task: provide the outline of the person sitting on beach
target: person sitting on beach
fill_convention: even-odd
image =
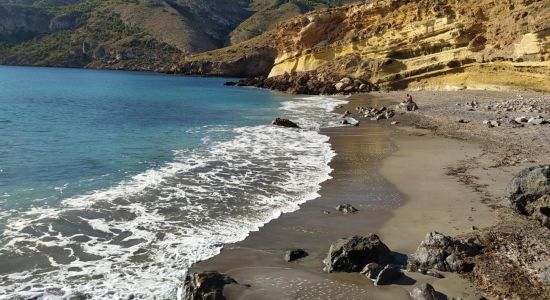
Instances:
[[[406,101],[405,99],[404,103],[414,103],[413,100],[412,96],[409,94],[406,95]]]

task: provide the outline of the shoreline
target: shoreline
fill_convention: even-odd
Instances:
[[[245,240],[225,247],[221,254],[193,266],[189,272],[214,270],[227,274],[242,284],[249,284],[249,288],[228,294],[228,299],[308,299],[312,298],[355,299],[371,298],[378,299],[409,299],[408,292],[415,286],[425,282],[431,283],[435,289],[451,298],[478,299],[482,296],[491,297],[481,280],[444,272],[445,279],[437,279],[417,273],[406,272],[402,279],[389,286],[374,286],[367,278],[357,273],[323,273],[321,260],[326,256],[330,244],[339,238],[376,232],[383,242],[401,258],[412,253],[428,232],[435,230],[451,236],[464,236],[483,228],[493,228],[502,222],[503,189],[515,173],[526,166],[533,165],[533,160],[524,160],[512,166],[490,168],[500,156],[489,146],[491,139],[482,140],[460,136],[452,136],[440,129],[424,125],[420,120],[430,119],[423,112],[431,113],[429,105],[439,102],[439,93],[453,94],[465,100],[482,93],[488,97],[510,97],[510,92],[462,91],[442,92],[425,91],[418,94],[423,98],[432,93],[430,101],[420,101],[421,110],[417,113],[399,114],[394,118],[402,124],[390,127],[391,119],[375,122],[363,118],[359,127],[330,128],[320,131],[330,137],[330,142],[337,155],[330,164],[333,169],[333,178],[323,183],[319,197],[302,205],[298,211],[283,215],[248,236]],[[388,106],[404,96],[404,92],[356,94],[337,112],[352,111],[355,106]],[[302,247],[309,253],[308,257],[289,263],[283,260],[285,250]],[[346,202],[360,209],[358,213],[347,215],[339,214],[333,207]],[[543,157],[538,162],[549,161]],[[448,106],[452,98],[445,101]],[[374,201],[364,198],[379,199]]]

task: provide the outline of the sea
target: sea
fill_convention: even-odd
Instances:
[[[298,209],[301,204],[317,197],[322,182],[330,178],[329,163],[335,154],[321,128],[339,125],[339,117],[331,111],[346,101],[320,96],[298,97],[261,89],[223,86],[227,79],[188,77],[139,72],[0,66],[0,300],[17,296],[29,299],[61,299],[73,297],[87,297],[95,299],[176,299],[181,296],[183,281],[191,264],[217,255],[224,245],[242,240],[271,220]],[[291,119],[300,125],[301,129],[284,128],[271,125],[271,120],[277,116]]]

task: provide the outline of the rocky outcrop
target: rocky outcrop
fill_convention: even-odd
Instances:
[[[327,272],[361,272],[368,263],[376,263],[379,265],[386,265],[393,262],[394,259],[392,254],[388,247],[382,242],[376,234],[371,234],[367,236],[355,236],[348,238],[341,238],[331,245],[327,256],[324,261],[325,266],[324,270]]]
[[[81,12],[73,12],[68,14],[57,16],[51,19],[48,27],[51,32],[55,32],[57,31],[73,29],[84,23],[84,14]]]
[[[276,118],[272,121],[272,125],[291,128],[300,128],[297,124],[287,119],[280,118]]]
[[[194,273],[187,276],[184,283],[184,291],[183,300],[223,300],[227,298],[224,295],[224,288],[229,285],[239,285],[233,278],[223,274],[213,271],[206,271],[208,272]],[[242,288],[247,286],[240,285]]]
[[[280,76],[269,77],[261,76],[243,79],[236,83],[237,86],[251,86],[281,91],[293,94],[325,95],[340,94],[349,94],[359,92],[367,92],[377,90],[377,87],[371,84],[367,81],[363,81],[358,79],[352,81],[348,84],[341,81],[350,78],[339,79],[335,77],[327,77],[320,75],[316,72],[305,72],[303,73],[286,73]]]
[[[0,3],[0,40],[4,42],[16,43],[28,40],[46,33],[50,30],[48,28],[50,16],[42,11],[36,8],[25,6],[5,5]]]
[[[408,265],[408,269],[412,271],[417,271],[424,272],[429,269],[435,269],[441,271],[462,273],[472,270],[473,266],[470,259],[479,252],[478,246],[472,243],[457,240],[434,231],[427,234],[426,238],[421,243],[415,252],[409,258]]]
[[[267,33],[258,37],[233,46],[208,52],[187,56],[183,58],[165,70],[165,72],[169,73],[189,75],[213,76],[232,77],[244,77],[267,76],[272,68],[277,53],[273,45],[268,42],[272,38],[271,34]],[[245,84],[249,86],[254,84]]]
[[[525,169],[515,176],[507,188],[511,204],[514,209],[523,214],[530,216],[538,221],[545,226],[550,228],[550,165],[536,166]]]

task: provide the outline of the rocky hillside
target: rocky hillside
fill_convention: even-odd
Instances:
[[[20,65],[36,65],[157,70],[171,64],[179,57],[215,49],[248,40],[274,28],[276,23],[317,8],[328,7],[353,1],[343,0],[161,0],[0,0],[0,63]]]
[[[341,92],[347,88],[346,84],[335,84],[345,77],[369,84],[364,86],[386,89],[395,88],[432,88],[443,89],[524,87],[550,91],[550,0],[509,0],[505,1],[483,0],[378,0],[365,3],[312,12],[279,24],[265,44],[257,44],[254,48],[271,47],[276,51],[272,69],[263,75],[269,75],[267,87],[308,93],[331,92]],[[198,65],[205,59],[204,55],[200,57],[187,57],[171,69],[175,72],[190,73],[189,65]],[[253,85],[263,86],[267,84],[254,80]],[[209,72],[224,75],[222,69]],[[277,78],[285,84],[277,84]],[[355,86],[347,90],[357,91]],[[218,52],[211,54],[215,59]],[[242,56],[250,57],[249,53]]]

